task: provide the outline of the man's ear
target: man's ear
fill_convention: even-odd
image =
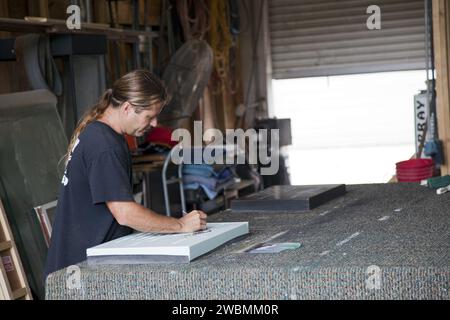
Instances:
[[[122,111],[126,114],[127,114],[131,111],[133,110],[133,106],[127,101],[123,103],[121,107]]]

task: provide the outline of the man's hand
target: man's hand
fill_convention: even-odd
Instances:
[[[181,228],[181,232],[193,232],[206,229],[206,223],[207,215],[203,212],[198,210],[194,210],[192,211],[181,218],[179,220],[182,226]]]

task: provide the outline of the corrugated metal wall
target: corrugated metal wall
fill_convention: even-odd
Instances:
[[[418,0],[311,0],[269,0],[269,22],[273,75],[273,79],[279,79],[372,72],[425,69],[425,53],[424,0]],[[381,10],[381,30],[368,30],[366,23],[371,14],[366,14],[367,6],[377,4]]]

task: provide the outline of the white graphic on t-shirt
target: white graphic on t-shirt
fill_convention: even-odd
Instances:
[[[66,175],[67,173],[67,168],[70,161],[72,157],[72,155],[75,149],[78,145],[80,141],[78,138],[75,142],[73,147],[68,157],[68,158],[65,169],[63,177],[61,182],[64,186],[68,186],[67,185],[69,181],[69,180]]]

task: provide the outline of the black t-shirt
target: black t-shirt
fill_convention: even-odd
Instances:
[[[80,262],[86,259],[86,249],[131,233],[130,228],[119,225],[106,205],[106,201],[133,201],[131,171],[131,158],[125,138],[103,122],[94,121],[85,128],[80,135],[70,155],[60,187],[57,208],[45,270],[45,277],[55,271]]]

